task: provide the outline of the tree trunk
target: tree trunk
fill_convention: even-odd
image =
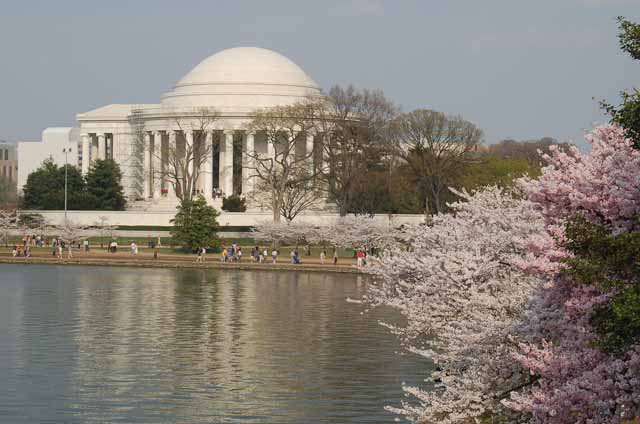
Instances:
[[[273,195],[272,203],[273,223],[280,223],[281,217],[280,210],[280,206],[282,201],[279,199],[277,195]]]
[[[432,183],[431,185],[431,189],[433,197],[433,201],[436,214],[440,214],[442,211],[440,198],[440,194],[441,190],[439,190],[436,183]]]
[[[348,203],[346,195],[342,195],[339,204],[339,212],[340,216],[346,216],[348,212]]]
[[[427,194],[425,197],[425,217],[428,219],[430,215],[429,204],[429,198]]]

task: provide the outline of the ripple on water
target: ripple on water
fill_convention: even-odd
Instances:
[[[87,423],[109,422],[156,423],[190,422],[195,423],[372,423],[393,421],[394,417],[384,411],[384,405],[398,405],[403,398],[401,383],[419,384],[432,365],[412,355],[397,355],[401,348],[396,338],[376,323],[380,320],[398,322],[397,312],[383,308],[361,315],[362,305],[345,302],[346,297],[359,298],[367,284],[361,275],[200,270],[132,269],[1,265],[0,282],[0,423],[46,422]]]

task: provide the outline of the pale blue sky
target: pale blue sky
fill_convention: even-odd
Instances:
[[[0,0],[0,139],[37,139],[45,127],[73,125],[76,114],[110,103],[156,103],[164,92],[202,59],[222,49],[237,46],[257,46],[275,50],[291,58],[325,89],[335,84],[381,89],[405,111],[423,107],[459,114],[484,129],[487,143],[506,138],[524,139],[549,136],[581,142],[583,132],[595,122],[607,121],[592,98],[617,101],[619,90],[640,85],[640,65],[618,50],[615,16],[622,15],[640,22],[640,0],[424,0],[260,1],[134,0],[68,1]]]

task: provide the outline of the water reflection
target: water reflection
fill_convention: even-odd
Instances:
[[[398,404],[402,398],[401,382],[416,384],[415,376],[427,373],[429,365],[415,357],[397,355],[400,348],[396,339],[376,323],[376,319],[397,320],[392,310],[380,310],[361,316],[362,306],[344,302],[344,298],[361,296],[365,282],[360,276],[329,274],[257,272],[222,272],[202,270],[159,270],[6,266],[0,269],[0,360],[5,366],[0,373],[0,422],[234,422],[292,423],[297,422],[388,422],[394,418],[382,410],[385,404]]]

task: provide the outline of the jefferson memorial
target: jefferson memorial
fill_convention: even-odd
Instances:
[[[66,161],[81,168],[83,173],[87,174],[91,160],[110,158],[118,162],[123,174],[123,186],[131,207],[140,210],[174,210],[178,202],[173,186],[162,174],[169,145],[179,152],[179,146],[193,141],[196,121],[203,110],[214,110],[217,116],[206,130],[206,142],[213,146],[206,150],[212,152],[203,160],[196,191],[203,194],[209,203],[221,206],[214,193],[246,195],[252,191],[255,179],[251,177],[249,167],[244,166],[243,152],[269,154],[270,146],[263,134],[249,132],[245,129],[256,110],[295,103],[308,97],[321,95],[321,89],[299,66],[281,54],[266,49],[251,47],[239,47],[221,51],[205,59],[188,73],[170,90],[162,95],[159,104],[111,104],[86,112],[77,114],[78,128],[49,128],[44,131],[41,143],[19,142],[20,172],[18,186],[20,190],[28,177],[47,157],[62,165]],[[145,143],[142,167],[132,164],[135,153],[135,141],[141,133]],[[314,149],[314,135],[301,134],[299,147],[308,153]],[[65,157],[62,152],[68,149],[73,152]]]

